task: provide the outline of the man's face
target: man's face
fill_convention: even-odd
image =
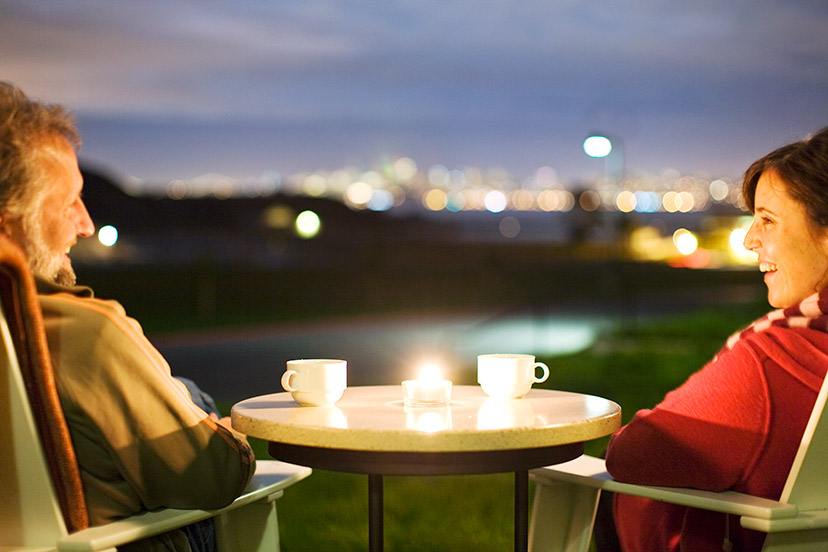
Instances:
[[[94,234],[94,225],[81,198],[83,182],[74,149],[62,138],[57,144],[44,147],[40,160],[47,184],[40,198],[24,216],[22,221],[11,221],[10,236],[23,248],[35,275],[47,280],[67,285],[75,284],[75,276],[68,254],[78,236],[87,237]]]

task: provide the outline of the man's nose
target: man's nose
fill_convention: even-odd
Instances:
[[[78,219],[76,223],[76,232],[78,236],[87,237],[94,235],[95,227],[93,222],[83,202],[81,202],[77,215]]]

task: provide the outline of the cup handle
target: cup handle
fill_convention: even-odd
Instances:
[[[290,386],[290,380],[293,375],[297,374],[297,372],[293,370],[287,370],[283,375],[281,379],[281,386],[287,391],[294,392],[298,390]]]
[[[548,378],[549,374],[549,370],[548,366],[540,362],[536,362],[533,367],[533,380],[535,383],[539,383],[544,382]],[[539,366],[542,369],[543,373],[542,377],[538,378],[534,375],[534,373]]]

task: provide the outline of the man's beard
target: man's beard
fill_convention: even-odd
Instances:
[[[24,249],[30,267],[34,275],[41,278],[61,285],[72,286],[76,284],[76,275],[71,265],[62,251],[53,251],[46,243],[40,222],[32,217],[24,222],[26,238]]]

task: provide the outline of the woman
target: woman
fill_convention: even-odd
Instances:
[[[611,439],[606,458],[608,470],[617,480],[640,484],[679,486],[719,491],[728,489],[778,500],[828,365],[828,127],[808,139],[782,147],[754,163],[745,174],[742,193],[755,217],[745,239],[745,247],[758,254],[759,266],[764,275],[770,305],[778,309],[732,337],[714,359],[651,410],[641,411]],[[623,551],[708,550],[759,551],[765,535],[742,529],[735,517],[622,495],[613,496],[613,518]]]

